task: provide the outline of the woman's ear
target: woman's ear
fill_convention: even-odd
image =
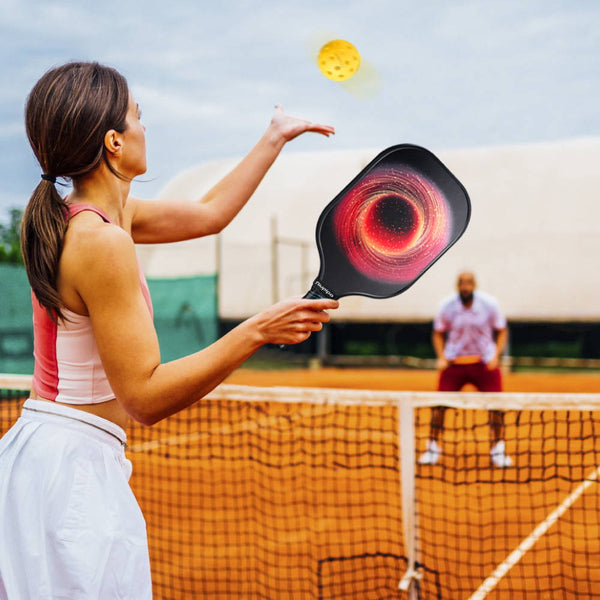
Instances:
[[[113,129],[111,129],[105,134],[104,139],[104,144],[107,151],[109,153],[116,156],[120,154],[123,148],[122,137],[120,133]]]

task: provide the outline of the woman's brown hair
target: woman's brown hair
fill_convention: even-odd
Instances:
[[[25,121],[28,138],[44,176],[34,191],[25,210],[21,227],[21,248],[29,282],[38,301],[45,308],[52,319],[63,318],[62,303],[57,287],[58,267],[68,221],[67,205],[52,182],[58,177],[73,181],[92,173],[103,160],[115,175],[119,176],[107,161],[104,137],[109,130],[124,131],[129,100],[129,90],[125,78],[114,69],[94,62],[72,62],[47,71],[34,86],[27,99],[25,110]]]

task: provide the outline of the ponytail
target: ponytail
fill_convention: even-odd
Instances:
[[[42,179],[34,191],[24,214],[21,227],[21,248],[29,282],[38,301],[47,311],[52,320],[64,319],[64,306],[57,288],[58,268],[69,217],[68,207],[54,186],[57,176],[74,183],[93,172],[103,160],[107,162],[104,140],[105,133],[111,129],[121,132],[125,131],[129,97],[129,90],[125,78],[114,69],[92,62],[71,62],[49,70],[36,83],[28,96],[25,108],[25,122],[28,139],[42,170]]]
[[[68,222],[68,207],[49,178],[43,178],[34,191],[24,212],[21,228],[21,249],[27,274],[32,290],[40,304],[46,309],[51,319],[56,322],[58,318],[63,318],[62,303],[57,287],[58,266]]]

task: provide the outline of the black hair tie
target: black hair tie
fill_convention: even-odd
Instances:
[[[54,184],[55,182],[56,184],[56,177],[49,174],[44,173],[40,175],[43,180],[49,181]]]

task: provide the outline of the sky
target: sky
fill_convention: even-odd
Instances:
[[[147,0],[74,0],[0,0],[0,219],[10,207],[24,207],[41,174],[27,142],[23,124],[23,107],[29,90],[47,69],[70,60],[95,60],[115,67],[126,76],[147,128],[148,172],[131,186],[133,195],[152,199],[178,172],[206,161],[242,156],[253,146],[268,125],[274,105],[279,102],[292,115],[335,126],[336,136],[305,135],[287,145],[283,152],[297,152],[386,147],[407,141],[437,151],[461,148],[553,141],[600,135],[600,33],[600,2],[589,0],[430,0],[418,3],[411,0],[305,0],[301,2],[262,0],[179,1]],[[364,60],[357,76],[348,87],[328,80],[318,70],[315,58],[320,46],[331,39],[346,39],[355,45]]]

